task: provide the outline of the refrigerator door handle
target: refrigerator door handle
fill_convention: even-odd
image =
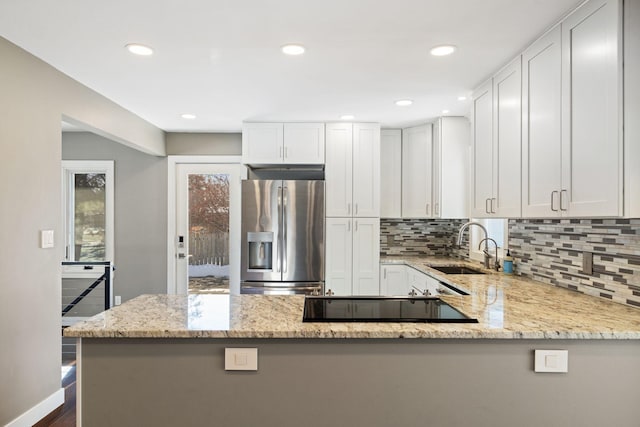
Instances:
[[[287,273],[287,214],[288,194],[288,190],[286,186],[282,190],[283,209],[282,218],[283,223],[282,232],[283,236],[282,241],[282,267],[283,273]]]
[[[282,250],[282,244],[281,246],[282,240],[281,235],[282,231],[282,227],[278,227],[277,246],[276,272],[281,272]],[[281,185],[278,188],[277,200],[278,214],[278,219],[282,217],[282,197],[283,193]]]

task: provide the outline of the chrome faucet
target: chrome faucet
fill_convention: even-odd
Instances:
[[[484,264],[485,268],[490,268],[490,260],[491,256],[489,253],[488,240],[487,242],[488,237],[488,233],[486,228],[481,224],[477,222],[470,221],[462,225],[460,229],[458,234],[457,245],[461,247],[463,237],[463,233],[469,226],[474,225],[480,227],[484,232],[484,239],[481,240],[485,242],[484,257]]]
[[[482,243],[484,241],[491,241],[494,243],[495,247],[495,254],[494,269],[498,272],[500,268],[500,264],[498,258],[498,246],[495,240],[491,238],[487,237],[480,241],[478,248],[479,250]],[[491,257],[492,256],[488,254],[488,249],[485,245],[485,248],[483,252],[485,255],[485,261],[487,256]]]

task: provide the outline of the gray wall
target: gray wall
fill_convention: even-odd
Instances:
[[[242,137],[241,133],[167,133],[166,142],[166,150],[168,155],[242,155],[242,144],[241,146]]]
[[[113,283],[114,295],[121,295],[123,302],[144,293],[167,293],[167,165],[166,158],[152,156],[130,148],[88,132],[64,132],[62,140],[62,160],[114,160],[115,190],[115,263],[116,270]]]
[[[392,426],[565,427],[637,426],[640,415],[638,400],[640,346],[637,341],[594,340],[590,341],[532,340],[328,340],[104,339],[83,339],[82,348],[83,389],[82,400],[83,425],[94,427],[122,425],[187,426],[304,426],[308,427],[347,426],[387,427]],[[567,349],[569,353],[569,372],[564,374],[533,373],[533,349]],[[224,347],[258,347],[258,372],[225,372],[224,368]]]
[[[164,133],[121,107],[73,80],[0,37],[0,150],[2,154],[0,162],[0,228],[3,243],[0,248],[0,362],[0,425],[5,425],[60,389],[61,273],[60,262],[63,258],[61,188],[61,121],[63,116],[101,131],[113,139],[158,155],[164,155]],[[52,249],[38,248],[39,230],[54,229],[56,246]]]

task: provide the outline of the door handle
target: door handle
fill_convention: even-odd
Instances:
[[[288,191],[288,187],[283,187],[283,213],[282,217],[283,219],[283,237],[282,241],[283,255],[282,264],[283,268],[283,272],[287,272],[287,217]]]
[[[485,211],[487,214],[491,213],[488,206],[489,202],[490,199],[488,198],[486,199],[485,200]]]
[[[557,210],[559,209],[554,209],[554,193],[558,193],[558,191],[555,191],[555,190],[551,192],[551,210],[555,212],[559,211]]]
[[[560,201],[559,199],[560,209],[562,211],[566,211],[569,209],[563,208],[563,202],[564,198],[563,197],[563,193],[566,194],[568,194],[568,191],[563,189],[563,190],[560,191]]]
[[[186,257],[187,256],[183,253],[178,253],[177,256],[178,259],[185,259]]]

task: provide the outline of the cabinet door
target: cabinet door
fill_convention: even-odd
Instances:
[[[522,165],[522,216],[527,217],[546,217],[559,215],[559,196],[561,173],[561,37],[559,25],[522,53],[523,74],[523,104],[522,140],[523,144]]]
[[[352,153],[353,139],[353,125],[349,123],[330,123],[326,125],[326,150],[325,181],[326,191],[325,195],[326,213],[326,217],[347,217],[352,215],[352,195],[353,157]]]
[[[243,125],[242,140],[242,162],[245,164],[275,164],[282,163],[283,159],[283,123],[246,123]]]
[[[284,164],[324,164],[325,160],[325,130],[324,123],[284,123]]]
[[[494,135],[493,143],[494,151],[494,168],[493,197],[490,204],[491,210],[501,217],[521,217],[521,193],[522,189],[521,174],[521,93],[522,89],[521,68],[521,57],[519,57],[493,78],[493,89],[494,101],[493,105]]]
[[[336,295],[352,295],[352,243],[353,239],[352,222],[352,218],[326,218],[325,257],[326,262],[325,267],[325,293],[333,292]]]
[[[353,221],[353,290],[353,295],[379,295],[380,291],[379,280],[380,225],[379,219],[375,218],[354,218]]]
[[[385,296],[406,296],[409,291],[409,284],[407,278],[407,267],[404,265],[385,265],[381,265],[380,282],[380,295]]]
[[[378,124],[353,124],[353,217],[380,217],[380,128]]]
[[[384,218],[401,218],[401,186],[402,162],[401,158],[402,148],[402,135],[401,130],[381,130],[380,170],[380,216]]]
[[[472,96],[472,112],[471,116],[472,138],[472,149],[471,160],[472,178],[470,196],[470,216],[480,218],[491,216],[490,203],[493,196],[493,125],[492,110],[493,98],[492,81],[490,80],[477,89]]]
[[[560,208],[566,216],[620,216],[624,213],[622,207],[623,153],[621,121],[622,107],[621,87],[622,77],[621,8],[618,0],[592,0],[578,9],[562,22],[563,117],[562,152],[562,182],[560,198]]]
[[[403,130],[402,175],[402,218],[429,218],[433,216],[432,193],[432,125],[424,125]]]
[[[468,120],[463,117],[444,117],[439,119],[434,128],[433,194],[434,217],[443,218],[468,218],[469,180],[469,147],[470,133]]]

